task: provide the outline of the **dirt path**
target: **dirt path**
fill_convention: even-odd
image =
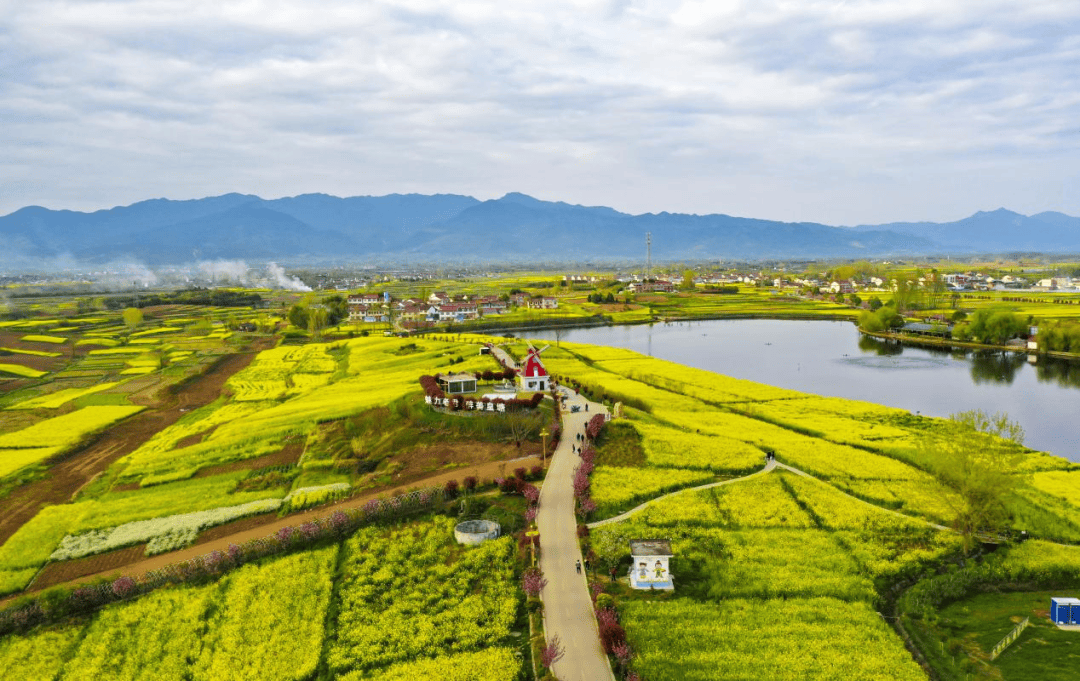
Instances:
[[[4,511],[0,519],[0,545],[4,542],[20,527],[32,518],[45,504],[60,504],[70,501],[74,494],[119,458],[133,451],[156,433],[174,423],[187,412],[211,402],[217,398],[229,377],[246,367],[260,350],[266,348],[261,347],[253,351],[228,355],[206,373],[194,379],[166,404],[155,408],[150,408],[110,428],[79,452],[51,467],[45,478],[16,488],[3,502]]]
[[[919,517],[907,515],[898,511],[886,508],[851,495],[843,490],[837,488],[807,472],[779,462],[773,459],[760,471],[744,476],[698,486],[685,488],[668,493],[645,502],[617,516],[587,524],[591,529],[623,521],[641,512],[651,505],[669,497],[685,493],[698,491],[743,481],[765,474],[777,468],[785,470],[797,475],[808,478],[828,487],[832,490],[845,496],[853,501],[893,515],[905,519],[923,523],[938,530],[952,531],[950,528]]]
[[[416,480],[411,480],[398,485],[353,498],[334,504],[330,504],[280,518],[272,515],[264,518],[263,524],[181,550],[146,558],[138,553],[126,553],[122,558],[130,562],[118,566],[114,558],[107,570],[85,575],[66,582],[70,584],[79,584],[105,577],[115,577],[121,574],[135,576],[218,550],[225,551],[229,545],[269,536],[284,526],[294,526],[326,516],[337,510],[361,507],[372,499],[401,494],[418,487],[442,487],[449,480],[461,481],[468,476],[475,476],[481,480],[512,475],[515,468],[541,465],[541,460],[533,455],[519,459],[480,464],[461,468]],[[32,584],[26,591],[31,592],[55,585],[55,580],[48,584]],[[8,600],[12,599],[0,600],[0,607]]]
[[[623,521],[641,512],[651,505],[665,499],[685,492],[702,490],[729,484],[742,481],[762,475],[772,470],[777,466],[787,467],[777,463],[774,459],[770,459],[763,469],[754,473],[744,476],[698,486],[677,490],[649,500],[619,515],[603,520],[587,524],[590,529]]]
[[[548,641],[557,635],[566,654],[551,669],[560,681],[613,681],[614,677],[609,661],[601,646],[598,630],[585,574],[576,572],[574,563],[582,558],[576,532],[577,522],[574,512],[572,478],[581,458],[572,450],[577,444],[576,435],[582,433],[589,418],[605,411],[602,405],[592,403],[563,387],[559,391],[568,396],[567,406],[582,406],[582,412],[563,412],[563,434],[541,491],[537,521],[541,545],[540,566],[547,581],[541,595],[544,606],[545,635]],[[590,411],[583,411],[587,404]]]

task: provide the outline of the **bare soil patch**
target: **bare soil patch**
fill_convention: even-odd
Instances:
[[[86,576],[109,571],[136,562],[144,558],[146,544],[141,544],[120,549],[106,553],[72,560],[50,563],[38,574],[33,583],[33,589],[42,589]]]
[[[218,397],[225,380],[251,363],[256,353],[248,352],[228,356],[206,373],[194,379],[165,405],[149,409],[126,420],[109,429],[80,451],[52,467],[47,477],[17,488],[3,501],[4,513],[0,515],[0,543],[4,542],[45,504],[60,504],[69,501],[75,492],[119,458],[133,451],[156,433],[175,422],[186,412],[209,403]]]
[[[527,456],[540,456],[541,448],[539,443],[523,443],[519,450],[514,444],[495,443],[476,441],[454,441],[420,446],[394,456],[393,460],[405,464],[404,472],[427,472],[451,466],[455,467],[473,465],[500,461]]]
[[[266,525],[279,518],[275,512],[236,520],[226,524],[206,529],[198,535],[194,546],[198,546],[243,533]]]
[[[199,432],[182,438],[176,442],[175,449],[179,449],[195,445],[203,441],[204,437],[208,434],[205,432]]]

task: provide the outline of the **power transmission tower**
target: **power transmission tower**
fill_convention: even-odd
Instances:
[[[646,282],[647,286],[651,281],[651,232],[647,232],[646,236],[647,246],[647,261]]]

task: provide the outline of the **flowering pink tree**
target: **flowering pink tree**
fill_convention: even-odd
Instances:
[[[535,520],[537,516],[538,508],[534,505],[530,505],[526,510],[524,516],[527,524],[532,524]]]
[[[590,445],[586,445],[580,453],[580,457],[584,463],[595,463],[595,459],[596,455],[595,449]]]
[[[591,439],[595,439],[600,433],[606,420],[604,414],[597,414],[591,418],[586,425],[586,434]]]
[[[295,528],[291,526],[286,526],[279,529],[274,535],[281,544],[288,544],[290,541],[295,531]]]
[[[587,473],[579,468],[575,473],[573,480],[573,489],[576,497],[580,498],[586,495],[590,486],[590,481]]]
[[[540,494],[540,490],[535,486],[530,484],[523,485],[522,492],[523,496],[531,503],[537,503]]]
[[[596,503],[588,496],[582,496],[579,500],[579,509],[583,515],[586,515],[593,512],[597,509]]]
[[[547,583],[547,580],[543,577],[543,573],[537,567],[530,567],[523,573],[522,582],[522,587],[528,597],[537,597]]]
[[[541,653],[541,663],[546,669],[550,669],[553,664],[562,658],[565,653],[558,636],[554,634],[548,643]]]
[[[136,582],[132,577],[126,576],[122,576],[114,581],[111,586],[113,593],[120,598],[126,598],[132,595],[136,589]]]

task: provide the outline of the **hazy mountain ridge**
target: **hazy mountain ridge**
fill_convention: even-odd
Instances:
[[[88,213],[31,206],[0,218],[0,236],[5,242],[8,257],[45,258],[67,257],[99,263],[130,256],[152,264],[170,264],[210,258],[276,259],[317,258],[332,260],[405,257],[411,260],[592,260],[642,258],[645,232],[652,232],[654,259],[850,257],[1005,251],[1080,252],[1080,218],[1050,211],[1027,217],[1001,208],[948,223],[899,223],[837,227],[815,223],[789,223],[717,214],[701,215],[670,213],[631,215],[603,206],[592,207],[544,201],[515,192],[487,202],[460,195],[395,194],[378,197],[335,197],[319,193],[269,200],[236,193],[179,202],[160,198]]]

